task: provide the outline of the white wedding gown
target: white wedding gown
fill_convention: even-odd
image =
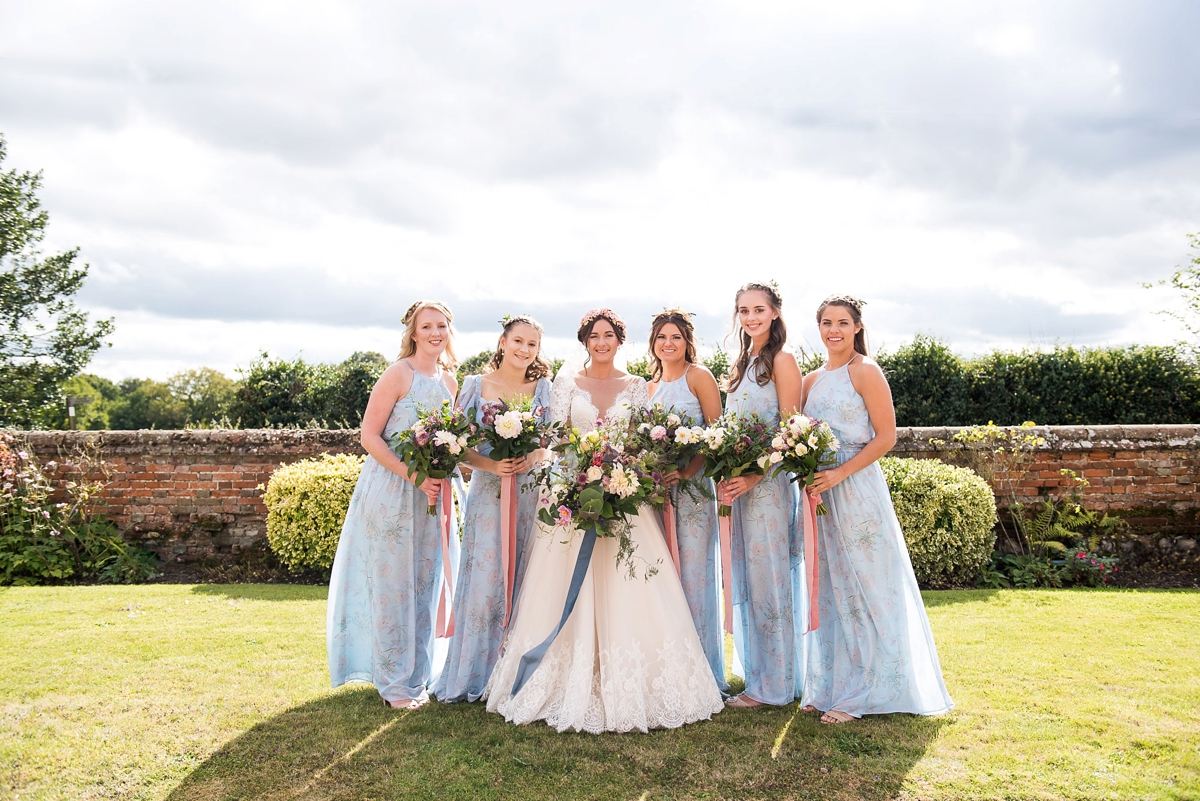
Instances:
[[[541,719],[559,731],[622,732],[676,727],[709,717],[723,708],[723,700],[704,653],[656,516],[645,506],[631,524],[639,577],[633,578],[616,564],[617,542],[614,538],[598,538],[575,608],[530,679],[516,696],[510,695],[522,655],[542,642],[559,622],[582,537],[578,532],[565,544],[563,532],[538,525],[518,603],[503,652],[494,669],[486,692],[487,708],[520,725]],[[568,421],[583,431],[591,430],[600,416],[589,393],[568,379],[555,381],[551,413],[555,419]],[[649,404],[645,380],[633,378],[604,415],[627,414],[630,407]],[[658,566],[658,574],[648,579],[642,578],[646,565]]]

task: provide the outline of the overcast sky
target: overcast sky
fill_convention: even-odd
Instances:
[[[8,139],[8,167],[43,169],[52,248],[79,246],[92,271],[81,300],[95,314],[116,317],[117,332],[92,367],[110,377],[166,375],[203,364],[231,371],[261,351],[333,362],[367,348],[395,355],[403,309],[419,296],[445,299],[455,310],[467,353],[492,344],[500,315],[528,311],[547,323],[550,352],[564,354],[580,313],[602,303],[623,313],[643,345],[650,313],[676,303],[698,314],[700,332],[711,347],[727,332],[735,287],[750,279],[778,279],[795,345],[816,344],[813,311],[829,292],[863,296],[873,344],[897,348],[919,331],[940,336],[964,353],[1058,342],[1086,345],[1173,341],[1176,328],[1155,314],[1170,294],[1138,288],[1188,260],[1186,233],[1200,231],[1200,9],[1196,1],[963,3],[636,2],[540,3],[68,2],[0,3],[0,130]]]

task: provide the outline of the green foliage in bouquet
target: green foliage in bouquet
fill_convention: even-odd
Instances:
[[[898,519],[905,537],[917,579],[924,586],[972,582],[978,578],[992,553],[995,541],[996,508],[994,495],[988,484],[971,470],[925,459],[882,458],[879,462],[887,482]]]
[[[325,454],[318,458],[303,460],[280,467],[272,474],[263,497],[268,510],[267,523],[267,537],[270,548],[289,569],[316,568],[330,568],[333,562],[342,526],[364,461],[364,457],[347,454]]]
[[[705,460],[705,475],[719,482],[745,475],[763,475],[769,462],[770,443],[773,427],[756,414],[746,414],[726,413],[704,431],[704,444],[701,452]],[[729,516],[732,510],[728,505],[718,505],[719,516]]]
[[[414,475],[412,481],[418,488],[427,478],[442,479],[450,477],[467,457],[468,451],[483,441],[478,426],[463,410],[447,400],[433,410],[419,410],[418,418],[411,428],[393,435],[389,445]],[[436,505],[429,505],[426,510],[431,515],[436,513]]]

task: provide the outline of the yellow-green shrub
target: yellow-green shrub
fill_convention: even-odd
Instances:
[[[972,470],[929,459],[882,458],[880,464],[888,484],[897,516],[906,540],[917,579],[922,585],[972,582],[992,554],[995,538],[993,528],[996,518],[995,497],[989,485]]]
[[[264,494],[264,501],[268,509],[267,534],[269,546],[290,569],[309,567],[329,568],[333,563],[343,522],[364,460],[361,456],[346,454],[324,454],[320,458],[304,460],[280,467],[272,474]]]

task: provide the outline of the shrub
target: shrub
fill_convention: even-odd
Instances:
[[[996,520],[995,500],[991,488],[974,471],[926,459],[882,458],[880,464],[888,484],[897,516],[906,539],[916,577],[922,585],[972,582],[976,579],[992,553],[995,537],[993,526]]]
[[[364,457],[347,454],[324,454],[320,458],[304,460],[280,467],[272,474],[264,494],[264,501],[268,509],[267,526],[268,543],[283,563],[293,570],[309,567],[328,568],[332,565],[345,516],[364,461]]]
[[[56,461],[41,465],[33,455],[7,434],[0,437],[0,585],[31,585],[81,580],[103,583],[132,583],[152,578],[157,570],[157,556],[141,547],[126,543],[114,524],[91,513],[93,502],[103,484],[85,479],[97,462],[94,452],[84,450],[65,466],[68,476],[75,475],[79,480],[67,480],[59,487],[52,479],[58,468]]]

